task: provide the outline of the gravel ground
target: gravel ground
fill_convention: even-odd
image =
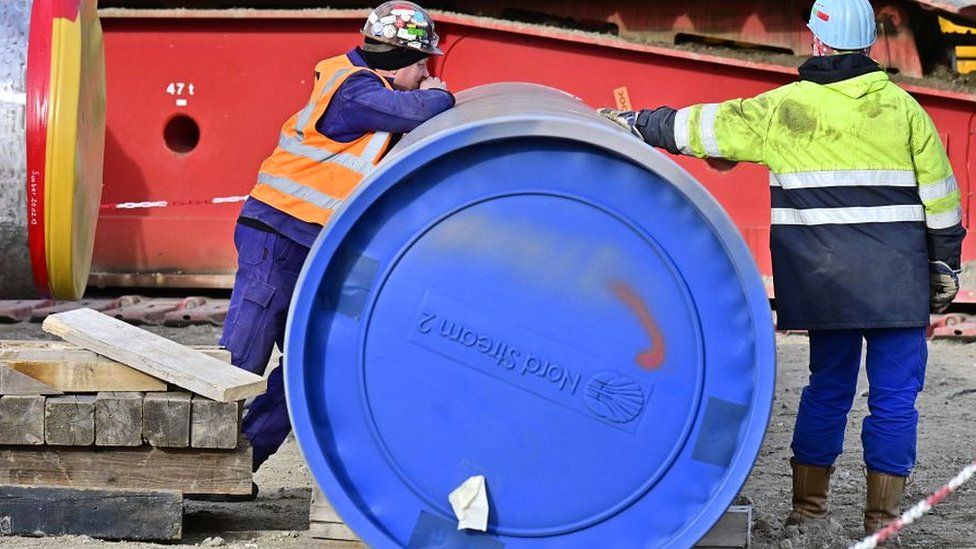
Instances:
[[[806,379],[807,337],[796,335],[778,336],[779,376],[772,420],[759,458],[739,499],[754,506],[753,547],[779,549],[811,549],[845,547],[859,537],[865,484],[860,455],[859,425],[866,413],[866,380],[862,377],[862,388],[855,402],[848,429],[846,451],[837,464],[830,499],[832,518],[822,527],[802,531],[794,527],[783,528],[783,519],[788,512],[790,491],[789,444],[798,398]],[[146,547],[221,546],[240,548],[277,548],[288,549],[314,546],[306,531],[311,478],[292,439],[255,476],[262,491],[255,502],[232,503],[187,502],[182,545],[100,541],[84,537],[35,538],[3,537],[0,546],[18,549],[48,549],[78,547],[131,549]],[[927,384],[919,402],[921,421],[918,468],[908,488],[905,503],[918,501],[942,485],[975,456],[976,430],[976,345],[947,341],[931,342]],[[901,536],[898,548],[957,548],[976,549],[976,481],[969,483]],[[153,331],[187,344],[214,344],[219,334],[217,327],[194,327],[183,329],[160,328]],[[29,339],[47,337],[36,324],[0,325],[0,339]]]

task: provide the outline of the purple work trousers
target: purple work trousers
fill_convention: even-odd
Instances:
[[[234,239],[238,254],[238,269],[220,344],[231,351],[233,365],[263,376],[275,345],[283,349],[288,308],[297,279],[309,249],[283,236],[237,223]],[[269,375],[267,391],[252,402],[243,419],[243,431],[252,444],[254,471],[279,448],[291,429],[283,385],[283,369],[280,363]]]

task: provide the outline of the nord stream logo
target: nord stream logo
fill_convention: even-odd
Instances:
[[[433,295],[428,292],[417,312],[408,337],[411,342],[456,362],[608,425],[632,432],[636,429],[651,387],[644,387],[632,380],[608,369],[607,364],[506,321],[491,317],[474,307],[448,298]]]
[[[593,413],[605,419],[618,423],[626,423],[638,417],[643,410],[644,402],[644,395],[640,385],[630,379],[612,372],[601,372],[591,377],[586,386],[585,393],[586,404]]]
[[[505,341],[494,338],[488,334],[466,325],[460,321],[445,317],[439,317],[438,313],[431,310],[421,310],[417,330],[422,334],[429,334],[436,330],[435,336],[465,347],[476,350],[492,360],[499,366],[522,376],[534,376],[550,382],[553,390],[564,391],[574,394],[579,389],[580,375],[569,371],[565,368],[542,357],[531,354]]]

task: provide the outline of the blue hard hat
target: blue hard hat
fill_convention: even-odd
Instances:
[[[876,41],[876,26],[874,10],[868,0],[816,0],[812,8],[808,25],[813,34],[819,38],[821,42],[835,49],[844,50],[858,50],[870,47]]]

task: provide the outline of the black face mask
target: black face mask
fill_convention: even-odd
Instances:
[[[381,52],[371,51],[367,51],[361,47],[357,47],[357,51],[370,68],[382,70],[396,70],[401,69],[416,63],[428,57],[428,54],[417,49],[409,48],[394,47],[390,50]]]

